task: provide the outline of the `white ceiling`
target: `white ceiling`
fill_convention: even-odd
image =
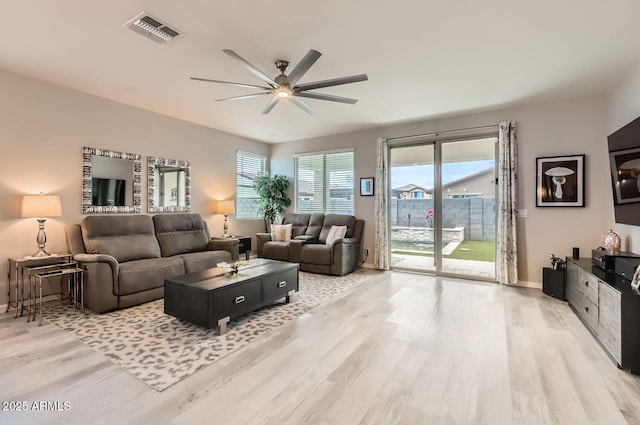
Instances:
[[[633,0],[407,0],[385,1],[342,0],[306,1],[237,0],[232,2],[204,0],[2,0],[0,7],[0,67],[71,88],[210,127],[267,142],[289,141],[524,103],[604,93],[640,59],[640,2]],[[279,73],[272,62],[277,58],[290,60],[292,68],[311,47],[324,54],[299,83],[365,73],[370,80],[316,91],[360,99],[355,106],[311,99],[307,100],[318,112],[312,117],[293,105],[281,102],[267,115],[260,114],[269,96],[237,101],[216,102],[212,100],[250,93],[252,89],[192,81],[191,76],[261,85],[261,81],[221,51],[230,48],[272,77]],[[122,26],[144,11],[184,33],[182,37],[162,46]]]

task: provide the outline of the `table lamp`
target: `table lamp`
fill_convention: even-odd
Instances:
[[[39,230],[37,235],[38,251],[31,256],[34,257],[44,257],[52,255],[45,250],[46,240],[46,235],[44,229],[44,224],[47,217],[58,217],[62,215],[60,197],[57,195],[24,195],[22,199],[21,217],[36,217],[39,224]]]
[[[217,202],[216,213],[224,215],[224,233],[223,237],[227,238],[231,236],[228,233],[228,215],[235,213],[235,204],[233,200],[223,200]]]

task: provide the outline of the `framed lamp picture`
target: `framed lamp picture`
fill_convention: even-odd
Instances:
[[[536,179],[537,183],[536,192],[536,207],[585,207],[585,179],[584,170],[585,154],[577,155],[549,157],[540,157],[536,159]]]
[[[374,178],[372,177],[368,177],[366,178],[360,178],[360,196],[373,196],[374,194]]]

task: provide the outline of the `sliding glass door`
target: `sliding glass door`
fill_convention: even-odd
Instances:
[[[435,180],[435,143],[426,143],[418,145],[392,147],[390,153],[390,190],[389,203],[390,211],[391,267],[414,270],[436,271],[435,252],[437,234],[435,230],[436,218],[435,214],[436,208],[434,201],[433,192]]]
[[[495,279],[496,170],[495,172],[497,137],[487,137],[462,140],[428,141],[407,145],[390,146],[390,206],[391,264],[392,268],[432,272],[439,274],[470,276],[490,280]]]

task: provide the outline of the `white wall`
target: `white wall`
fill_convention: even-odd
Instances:
[[[611,92],[608,98],[608,113],[606,127],[606,134],[609,135],[640,116],[640,61],[637,66],[628,73],[616,86]],[[616,224],[612,204],[609,209],[611,227],[621,236],[622,242],[622,249],[633,252],[640,253],[640,226],[636,226],[620,224]]]
[[[375,149],[377,139],[382,136],[391,137],[474,127],[497,123],[502,120],[516,120],[519,152],[519,208],[528,210],[528,218],[519,219],[519,266],[521,283],[539,287],[542,277],[542,268],[549,265],[548,257],[552,253],[561,256],[570,256],[574,247],[579,247],[583,256],[589,256],[590,250],[598,245],[600,236],[610,221],[609,201],[611,197],[609,186],[605,127],[606,115],[605,97],[589,97],[569,101],[518,107],[364,131],[273,145],[271,151],[271,172],[293,176],[292,154],[348,147],[355,147],[356,178],[375,176]],[[576,154],[586,154],[586,208],[535,208],[535,163],[537,157]],[[369,248],[371,254],[374,249],[374,198],[356,196],[356,216],[365,219],[364,248]],[[373,254],[365,262],[372,264]]]
[[[236,178],[236,149],[267,155],[270,147],[263,143],[239,137],[75,91],[12,73],[0,71],[0,236],[0,305],[7,303],[7,257],[31,254],[36,251],[37,221],[20,217],[21,195],[43,193],[61,195],[63,217],[50,219],[46,221],[47,250],[51,252],[66,252],[64,224],[78,222],[83,218],[81,211],[82,146],[87,146],[140,154],[143,160],[143,212],[147,206],[146,156],[153,156],[190,161],[192,169],[192,211],[201,214],[207,220],[212,234],[222,234],[223,217],[211,214],[211,201],[215,199],[230,199],[235,196]],[[235,215],[230,215],[230,231],[235,234],[253,235],[264,230],[263,220],[235,220]]]

